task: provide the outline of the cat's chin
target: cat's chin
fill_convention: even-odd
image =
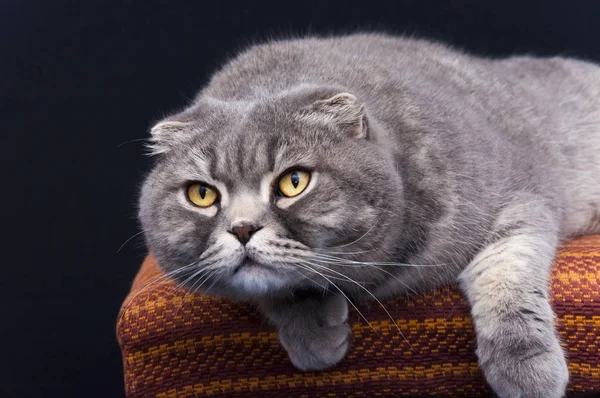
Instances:
[[[250,260],[246,260],[235,269],[228,282],[234,289],[243,291],[249,295],[254,296],[270,293],[284,289],[289,286],[290,280],[274,269],[273,267]]]

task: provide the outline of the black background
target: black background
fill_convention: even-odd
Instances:
[[[1,306],[0,397],[118,397],[123,395],[121,359],[114,332],[117,313],[144,254],[143,240],[139,236],[117,251],[138,229],[135,217],[136,194],[144,172],[151,166],[144,154],[141,141],[154,121],[184,105],[206,81],[212,71],[244,45],[271,37],[305,34],[379,30],[437,38],[480,54],[501,55],[515,53],[560,54],[600,60],[600,6],[593,1],[522,1],[518,2],[460,1],[363,1],[241,2],[111,1],[7,0],[0,2],[0,150],[2,230]]]

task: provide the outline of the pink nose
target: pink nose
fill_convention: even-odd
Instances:
[[[250,239],[253,234],[262,228],[251,224],[243,224],[232,227],[231,233],[237,236],[238,239],[242,244],[246,244]]]

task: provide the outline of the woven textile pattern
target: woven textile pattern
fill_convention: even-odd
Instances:
[[[152,257],[148,257],[139,272],[119,316],[117,332],[123,355],[126,394],[130,397],[185,397],[202,396],[233,397],[367,397],[390,396],[489,396],[490,390],[476,364],[474,334],[467,303],[456,286],[444,287],[425,295],[408,298],[397,298],[383,303],[399,326],[399,330],[380,307],[374,305],[360,309],[371,323],[371,327],[354,311],[350,315],[354,338],[347,358],[329,372],[301,372],[294,369],[277,339],[275,331],[265,323],[253,307],[231,301],[186,293],[164,278],[157,281],[161,273]],[[600,235],[578,238],[564,245],[558,254],[551,281],[556,320],[568,357],[571,377],[569,392],[600,392]]]

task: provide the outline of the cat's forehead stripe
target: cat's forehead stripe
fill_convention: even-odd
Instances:
[[[231,186],[237,185],[241,182],[250,183],[258,187],[264,175],[272,171],[275,166],[278,146],[276,139],[242,132],[235,137],[231,137],[220,142],[216,140],[212,156],[210,167],[210,171],[214,178],[222,180]]]

